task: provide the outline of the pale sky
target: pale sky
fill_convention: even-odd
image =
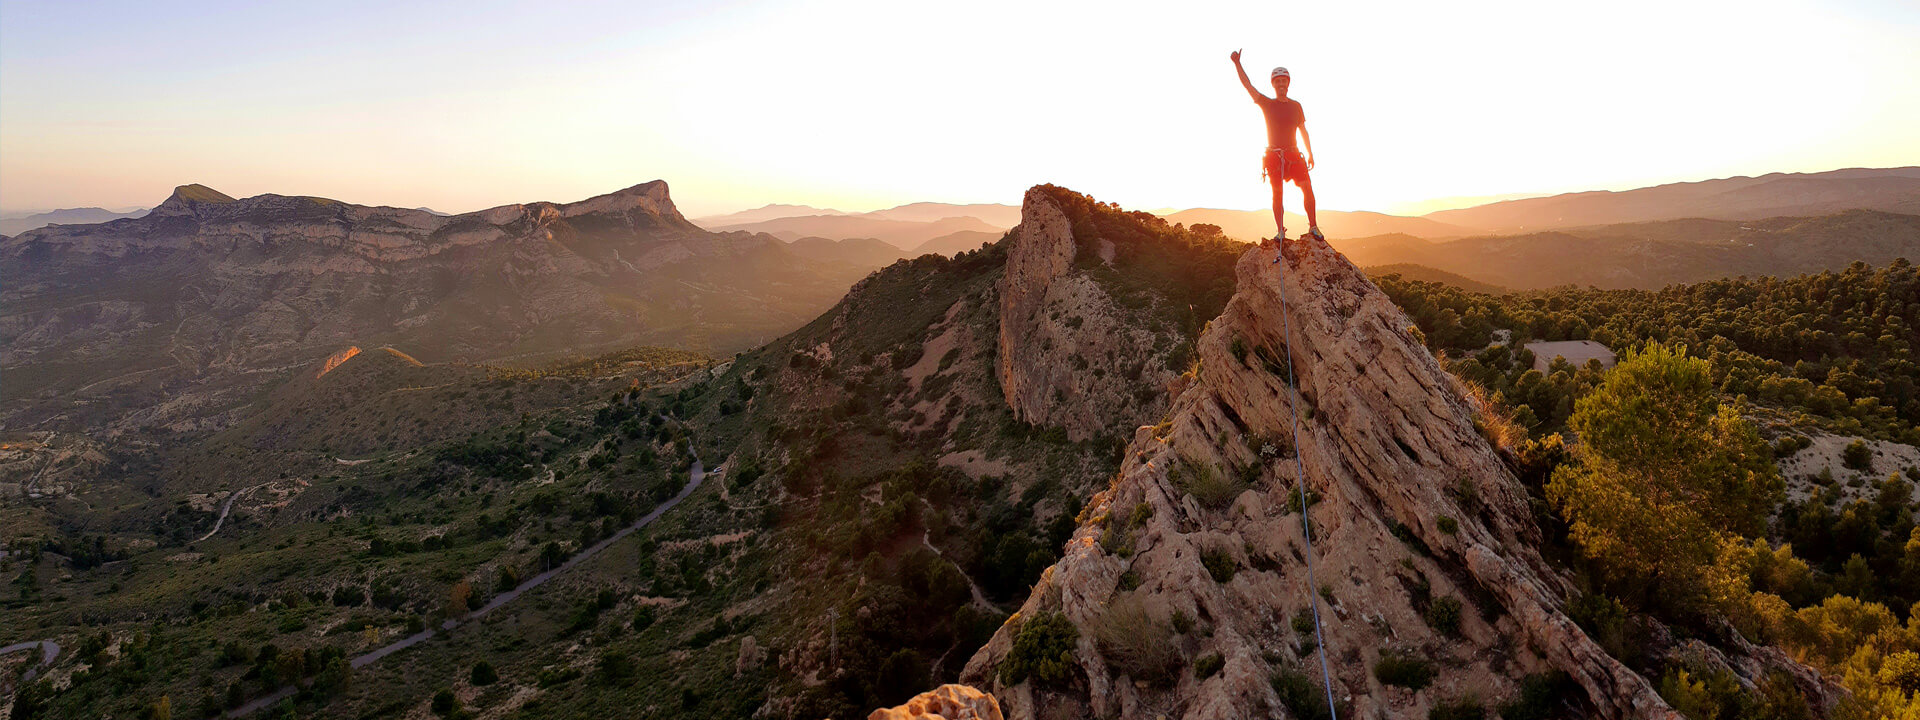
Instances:
[[[1259,88],[1274,64],[1290,67],[1318,157],[1314,177],[1321,208],[1410,211],[1429,198],[1609,189],[1768,172],[1920,165],[1920,4],[1910,0],[1513,2],[1004,2],[805,1],[167,3],[0,1],[0,210],[155,204],[176,185],[196,181],[238,197],[270,192],[458,212],[533,200],[571,201],[660,178],[689,217],[781,202],[862,211],[918,201],[1017,203],[1026,187],[1048,181],[1131,207],[1263,207],[1261,115],[1237,84],[1227,54],[1239,47]]]

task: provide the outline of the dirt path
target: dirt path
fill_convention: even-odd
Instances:
[[[61,648],[53,640],[28,641],[0,647],[0,656],[20,651],[37,648],[42,651],[41,661],[37,665],[26,672],[22,679],[22,683],[30,683],[34,680],[41,670],[49,667],[61,652]]]
[[[266,485],[266,483],[248,487],[233,493],[225,500],[220,514],[211,530],[194,542],[206,541],[220,530],[234,503],[240,495]]]
[[[680,492],[632,524],[574,555],[556,567],[534,576],[513,589],[494,596],[487,604],[456,619],[447,619],[437,629],[430,628],[353,658],[350,662],[350,668],[359,669],[427,640],[442,632],[446,632],[478,619],[599,553],[607,547],[649,524],[692,494],[705,478],[703,462],[695,455],[689,471],[689,480]],[[271,706],[294,695],[297,690],[296,686],[287,686],[226,713],[225,717],[238,718]],[[689,454],[694,453],[693,443],[689,441]]]
[[[930,542],[930,530],[923,530],[923,545],[944,559],[960,573],[968,582],[974,605],[984,609],[998,609],[987,600],[977,585],[967,572],[951,559],[946,559],[941,551]]]

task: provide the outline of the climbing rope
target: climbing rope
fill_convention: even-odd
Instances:
[[[1314,623],[1314,631],[1323,678],[1323,687],[1331,720],[1339,720],[1333,697],[1331,680],[1315,584],[1311,530],[1309,516],[1310,505],[1304,483],[1304,470],[1299,439],[1299,403],[1305,396],[1299,388],[1295,374],[1290,325],[1290,307],[1287,303],[1283,265],[1280,283],[1280,297],[1283,313],[1283,342],[1287,356],[1288,384],[1294,389],[1295,399],[1289,403],[1292,414],[1292,441],[1295,458],[1296,492],[1299,499],[1303,533],[1306,542],[1307,590]],[[1283,232],[1276,240],[1276,264],[1280,262],[1286,240]]]

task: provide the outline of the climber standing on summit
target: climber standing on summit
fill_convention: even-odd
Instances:
[[[1267,147],[1263,160],[1264,175],[1272,185],[1272,208],[1278,231],[1276,243],[1287,238],[1283,213],[1283,184],[1291,180],[1302,193],[1310,227],[1307,234],[1319,240],[1325,239],[1317,225],[1316,202],[1308,171],[1314,166],[1311,141],[1304,124],[1304,114],[1301,104],[1287,96],[1291,78],[1288,70],[1283,67],[1273,68],[1270,78],[1277,97],[1268,98],[1254,87],[1241,64],[1241,51],[1237,50],[1231,54],[1240,82],[1264,114],[1268,135]],[[1296,142],[1296,129],[1307,150],[1304,159]]]

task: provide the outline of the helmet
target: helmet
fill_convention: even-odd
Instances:
[[[1284,67],[1275,67],[1271,73],[1271,78],[1288,77],[1290,78],[1290,72]]]

